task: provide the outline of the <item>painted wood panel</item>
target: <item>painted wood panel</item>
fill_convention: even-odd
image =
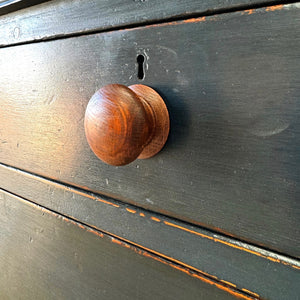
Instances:
[[[250,242],[294,256],[299,256],[299,172],[300,168],[299,151],[300,130],[299,75],[299,27],[300,23],[299,4],[278,6],[132,29],[0,49],[0,97],[1,101],[0,116],[0,162],[102,194],[189,222],[207,227]],[[165,148],[153,159],[137,161],[125,167],[112,167],[104,164],[93,155],[85,139],[83,125],[85,107],[89,99],[97,89],[109,83],[133,84],[138,82],[136,57],[140,54],[145,55],[145,78],[142,82],[156,89],[166,100],[171,119],[171,133]]]
[[[238,10],[246,7],[250,8],[259,5],[271,5],[279,1],[267,0],[211,0],[207,1],[195,0],[167,0],[163,1],[155,0],[88,0],[54,0],[25,9],[0,17],[0,46],[59,37],[98,31],[109,30],[118,27],[125,27],[134,25],[165,21],[174,18],[185,18],[195,16],[201,14],[212,14],[234,9]],[[43,0],[22,0],[12,5],[0,8],[0,14],[41,2]]]
[[[0,224],[1,228],[0,259],[0,299],[165,299],[253,299],[253,298],[187,269],[171,263],[159,257],[125,243],[119,240],[26,201],[0,190]]]
[[[132,205],[125,204],[110,198],[93,194],[36,176],[13,168],[0,165],[0,180],[2,188],[8,191],[12,191],[16,194],[69,217],[107,233],[124,241],[135,245],[142,249],[198,272],[220,282],[225,283],[251,296],[267,299],[296,299],[300,292],[299,280],[300,276],[300,262],[296,260],[216,233],[158,214],[144,210]]]

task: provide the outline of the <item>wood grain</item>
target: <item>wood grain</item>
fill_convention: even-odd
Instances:
[[[173,299],[254,299],[231,288],[192,273],[187,269],[181,268],[145,251],[141,250],[102,233],[30,203],[22,199],[0,191],[0,224],[1,228],[0,261],[0,299],[55,299]]]
[[[276,2],[272,0],[212,0],[207,1],[197,0],[185,0],[187,1],[173,0],[162,1],[156,0],[147,1],[141,0],[54,0],[9,14],[0,17],[1,30],[0,39],[0,46],[10,45],[14,44],[72,35],[111,29],[118,27],[126,27],[126,26],[152,22],[161,22],[173,18],[183,18],[197,14],[211,13],[226,9],[238,8],[241,7],[268,4]],[[20,5],[15,7],[16,9],[24,7],[33,3],[41,2],[41,0],[19,1]],[[4,8],[0,12],[0,14],[12,11]]]
[[[108,164],[115,166],[120,166],[129,164],[138,158],[150,158],[160,151],[166,142],[169,132],[169,115],[165,104],[162,98],[152,89],[144,85],[135,85],[127,87],[119,84],[110,84],[103,87],[94,94],[90,100],[86,108],[84,124],[86,138],[90,147],[97,157]]]
[[[0,165],[0,181],[3,188],[25,198],[38,203],[62,214],[71,217],[120,239],[131,243],[151,253],[165,258],[179,265],[188,267],[193,270],[222,282],[226,282],[232,286],[251,295],[258,295],[264,299],[296,299],[300,292],[299,280],[300,268],[300,262],[284,256],[224,236],[162,215],[140,209],[134,206],[122,203],[109,198],[85,192],[81,190],[45,179],[13,168]]]
[[[299,180],[300,176],[299,143],[300,139],[299,64],[299,9],[296,4],[188,20],[136,29],[66,39],[0,49],[0,103],[0,162],[97,192],[102,193],[139,206],[213,229],[299,258]],[[165,100],[170,114],[171,130],[166,146],[158,155],[148,160],[142,160],[121,168],[108,166],[101,162],[94,156],[85,140],[83,123],[85,108],[90,98],[100,87],[113,82],[128,85],[138,82],[136,58],[141,52],[145,54],[145,77],[142,83],[154,88]]]

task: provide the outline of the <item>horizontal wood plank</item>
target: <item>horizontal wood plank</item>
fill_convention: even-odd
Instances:
[[[111,237],[45,209],[2,191],[0,191],[0,224],[1,228],[0,259],[0,299],[131,299],[249,299],[253,299],[226,286],[168,262],[156,256]]]
[[[54,0],[9,14],[0,17],[1,30],[0,39],[0,46],[4,46],[21,43],[64,36],[111,29],[122,26],[126,26],[152,22],[161,22],[173,18],[183,18],[193,15],[217,12],[226,9],[237,9],[240,7],[268,4],[276,2],[272,0],[211,0],[207,1],[197,0],[188,0],[184,1],[176,0],[167,0],[163,1],[155,0],[148,1],[140,0],[66,0]],[[16,4],[16,8],[21,8],[21,5],[29,5],[33,2],[37,2],[40,0],[31,0],[29,1],[20,1],[20,3]],[[10,7],[3,7],[3,13],[7,13]]]
[[[0,165],[0,180],[2,188],[30,200],[38,203],[73,219],[79,220],[83,223],[138,246],[143,249],[177,263],[203,274],[206,274],[220,282],[226,282],[242,291],[246,291],[252,295],[258,295],[264,299],[296,299],[300,292],[299,280],[300,270],[300,262],[230,238],[151,212],[104,197],[99,196],[71,187],[67,187],[63,185],[13,168]]]
[[[299,253],[299,172],[300,168],[299,151],[300,131],[299,72],[300,68],[299,55],[300,42],[298,32],[300,17],[298,4],[289,5],[182,21],[136,29],[79,37],[0,49],[0,105],[0,161],[25,170],[103,194],[196,224],[202,225],[296,257]],[[145,56],[145,78],[142,82],[152,87],[160,93],[166,101],[171,119],[171,132],[164,150],[151,159],[137,161],[125,167],[114,167],[106,165],[96,158],[89,148],[84,135],[83,120],[86,105],[89,99],[98,88],[110,83],[134,84],[138,81],[136,58],[139,53]]]

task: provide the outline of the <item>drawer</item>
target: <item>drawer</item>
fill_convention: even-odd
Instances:
[[[50,1],[42,0],[17,0],[13,1],[4,1],[3,5],[0,2],[0,16],[21,8],[26,8],[0,17],[1,29],[0,42],[0,46],[16,44],[32,41],[57,38],[78,35],[91,32],[125,28],[166,21],[177,19],[184,19],[202,14],[213,14],[223,12],[227,10],[238,10],[246,6],[262,5],[266,1],[262,0],[209,0],[205,1],[197,0],[188,0],[184,1],[176,0],[167,0],[163,1],[155,0],[148,1],[142,0],[103,0],[99,1],[91,0],[54,0]],[[56,22],[52,22],[55,17]],[[40,3],[40,5],[33,5]]]
[[[70,220],[10,194],[0,191],[0,211],[1,241],[5,241],[1,246],[0,266],[2,271],[0,275],[0,299],[55,299],[198,299],[246,299],[253,299],[226,287],[220,288],[220,284],[209,280],[200,274],[190,273],[185,268],[179,267],[145,251],[129,245],[76,222]],[[22,226],[19,225],[22,218]]]
[[[0,165],[0,180],[3,189],[10,190],[16,195],[21,195],[23,199],[17,198],[38,210],[47,211],[53,215],[62,217],[66,221],[97,230],[126,244],[144,251],[149,254],[188,269],[191,273],[202,274],[211,282],[218,283],[217,287],[222,290],[230,288],[241,294],[242,298],[249,299],[296,299],[300,291],[299,278],[300,264],[299,260],[237,240],[213,231],[196,226],[116,200],[92,193],[19,170],[12,167]],[[30,222],[23,222],[29,213],[23,204],[16,214],[12,213],[8,216],[9,223],[6,219],[3,228],[7,231],[6,227],[10,228],[12,224],[18,224],[22,218],[22,230],[26,232]],[[0,200],[0,213],[7,207],[6,195]],[[195,299],[187,294],[186,299]],[[49,261],[50,257],[45,257],[45,261]],[[69,244],[68,239],[64,243]],[[118,283],[112,281],[112,285]]]
[[[14,166],[20,169],[87,190],[95,192],[194,224],[199,225],[294,256],[299,256],[299,140],[300,136],[299,69],[299,39],[297,31],[300,21],[298,5],[294,4],[185,20],[125,30],[95,34],[4,48],[0,49],[0,73],[5,75],[0,78],[1,119],[0,134],[0,160],[2,164]],[[136,58],[143,54],[145,77],[141,82],[152,87],[162,95],[170,112],[171,130],[166,146],[158,155],[148,160],[138,160],[125,167],[115,167],[104,164],[94,156],[85,139],[83,123],[86,105],[96,90],[109,83],[119,83],[127,85],[138,83]],[[3,186],[10,178],[3,178]]]

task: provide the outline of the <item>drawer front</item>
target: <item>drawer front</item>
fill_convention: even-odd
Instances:
[[[0,20],[1,27],[0,44],[1,46],[53,38],[72,35],[77,35],[89,32],[107,30],[113,28],[119,28],[131,26],[166,21],[173,19],[182,19],[201,14],[211,14],[227,10],[237,10],[244,6],[248,6],[261,5],[266,0],[209,0],[205,1],[199,0],[167,0],[163,1],[155,0],[148,1],[142,0],[103,0],[99,1],[91,0],[54,0],[6,15],[1,16],[15,10],[36,4],[45,0],[17,0],[13,1],[6,1],[2,6],[0,2]],[[52,22],[55,17],[56,22]]]
[[[0,78],[1,118],[0,134],[1,141],[0,162],[10,165],[63,182],[110,196],[148,209],[224,232],[294,256],[299,256],[299,200],[299,144],[300,136],[299,69],[299,37],[297,30],[300,24],[299,10],[296,4],[234,13],[132,29],[18,46],[0,49],[0,73],[5,75]],[[85,108],[89,99],[97,89],[109,83],[133,84],[138,82],[136,58],[141,53],[145,58],[145,77],[142,82],[156,89],[165,99],[171,117],[171,131],[166,146],[157,156],[147,160],[138,160],[125,167],[114,167],[104,164],[93,155],[85,139],[83,124]]]
[[[300,261],[295,259],[243,242],[225,236],[160,214],[155,213],[106,197],[97,195],[47,179],[10,167],[0,165],[0,180],[2,188],[31,201],[39,204],[42,208],[46,207],[53,212],[58,212],[65,217],[81,222],[87,226],[100,231],[139,248],[198,273],[203,274],[208,278],[226,286],[229,286],[251,297],[257,297],[261,299],[296,299],[300,292],[299,279]],[[18,219],[19,215],[10,217]],[[27,210],[22,213],[27,216]]]
[[[154,299],[238,299],[254,299],[212,281],[199,274],[191,273],[185,269],[116,239],[103,234],[93,229],[63,217],[24,200],[4,192],[0,191],[0,215],[1,237],[1,245],[0,268],[0,299]]]

